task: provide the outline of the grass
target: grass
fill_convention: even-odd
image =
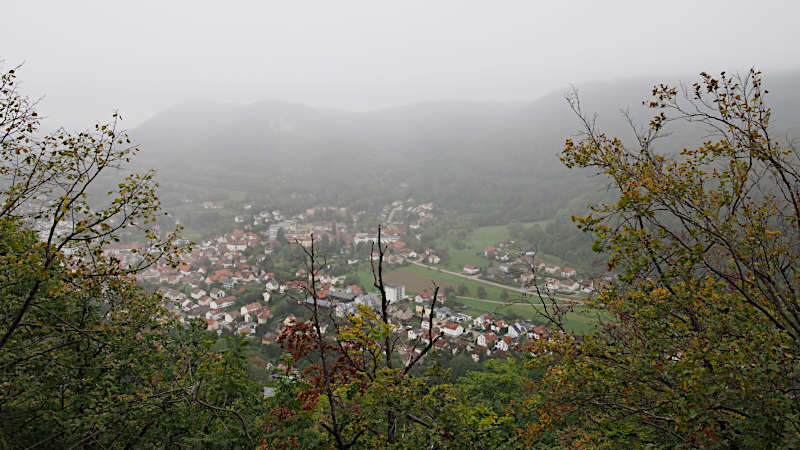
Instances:
[[[533,306],[524,303],[520,293],[506,290],[508,294],[507,300],[502,300],[500,296],[503,289],[492,286],[487,286],[475,281],[417,266],[407,266],[384,273],[384,278],[387,283],[399,283],[405,285],[407,293],[417,293],[423,290],[432,291],[432,281],[436,282],[440,287],[451,287],[455,289],[462,284],[467,287],[467,292],[462,296],[449,296],[447,306],[462,305],[467,307],[465,312],[475,317],[485,313],[506,314],[539,323],[543,323],[544,319]],[[585,310],[579,311],[568,314],[565,321],[567,328],[573,331],[580,332],[591,331],[597,321],[595,315]],[[358,273],[362,281],[370,281],[365,287],[372,287],[372,273],[363,270]],[[479,286],[483,286],[486,292],[485,296],[478,296],[477,291]]]
[[[468,297],[479,297],[501,301],[501,288],[485,285],[475,281],[413,265],[406,266],[384,272],[384,281],[388,284],[404,284],[408,293],[418,293],[426,290],[432,293],[434,280],[440,288],[450,287],[456,290],[461,284],[466,287],[467,291],[464,295]],[[373,277],[370,268],[365,263],[357,273],[361,286],[372,291]],[[519,294],[506,289],[509,299]],[[477,291],[479,287],[484,287],[485,295],[479,296]]]
[[[442,287],[448,286],[457,289],[460,285],[464,285],[467,289],[463,296],[471,297],[484,298],[492,300],[501,300],[502,291],[506,291],[509,299],[519,295],[513,291],[507,290],[466,279],[453,275],[417,266],[408,266],[391,272],[386,275],[386,279],[413,286],[412,282],[420,283],[416,280],[423,280],[425,288],[431,290],[431,281],[434,280]],[[479,296],[478,291],[479,286],[484,288],[485,294]]]
[[[463,242],[464,248],[458,249],[453,247],[447,238],[442,238],[437,241],[437,246],[447,249],[449,260],[442,264],[443,268],[453,271],[461,271],[464,265],[472,265],[478,267],[487,267],[490,261],[484,254],[485,249],[490,246],[494,246],[503,241],[510,240],[509,225],[496,225],[476,228],[467,234]],[[563,265],[568,264],[559,258],[551,255],[541,254],[536,257],[548,263]],[[527,227],[536,225],[547,226],[553,219],[535,221],[520,224]]]
[[[366,263],[359,263],[359,269],[357,273],[359,280],[359,286],[363,288],[367,291],[371,291],[374,283],[374,280],[370,265],[367,261]]]
[[[449,301],[451,308],[453,304],[467,305],[466,313],[474,317],[485,313],[500,314],[508,314],[538,323],[542,323],[547,320],[538,313],[536,308],[533,305],[520,303],[516,304],[500,304],[471,299],[457,297]],[[593,312],[586,308],[578,307],[575,311],[568,314],[565,319],[565,327],[569,330],[576,332],[588,332],[592,331],[597,323],[597,312]]]

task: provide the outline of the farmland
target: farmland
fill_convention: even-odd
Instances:
[[[441,289],[448,287],[455,289],[462,285],[466,288],[463,296],[500,300],[503,289],[497,287],[485,285],[477,281],[465,279],[457,276],[417,266],[408,266],[393,270],[384,274],[385,283],[404,284],[408,292],[418,293],[425,290],[432,291],[434,280]],[[372,286],[372,276],[368,268],[366,272],[362,271],[359,275],[362,282],[369,281],[365,286]],[[510,298],[517,294],[512,291],[506,290],[507,294]],[[481,286],[485,291],[485,295],[479,295],[478,290]]]
[[[492,286],[487,286],[477,281],[464,279],[457,276],[415,266],[407,266],[387,272],[384,276],[385,283],[404,284],[408,293],[417,293],[425,290],[432,291],[434,282],[441,288],[449,287],[456,290],[460,285],[466,286],[466,292],[462,295],[449,295],[447,302],[447,306],[462,305],[467,309],[459,309],[473,316],[477,316],[487,312],[509,317],[513,316],[539,323],[544,321],[535,308],[519,293],[507,290],[507,299],[500,299],[503,289]],[[584,308],[579,307],[575,312],[568,315],[566,323],[567,327],[575,331],[590,331],[597,321],[597,317]],[[370,282],[365,286],[371,286],[372,274],[364,271],[359,273],[362,280]],[[478,287],[483,287],[485,295],[478,295]]]
[[[450,257],[442,263],[442,267],[448,270],[459,271],[466,265],[473,265],[477,267],[486,267],[490,264],[490,260],[484,256],[484,250],[490,246],[495,246],[499,243],[510,239],[509,225],[495,225],[476,228],[466,233],[462,239],[457,231],[449,233],[447,237],[440,238],[436,243],[437,247],[444,248]],[[536,257],[548,263],[563,265],[568,264],[559,258],[549,255],[541,254]],[[545,226],[552,221],[546,220],[534,222],[522,223],[526,226]]]

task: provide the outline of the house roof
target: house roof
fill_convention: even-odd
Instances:
[[[249,312],[252,312],[257,310],[261,308],[261,306],[259,303],[255,302],[244,306],[245,310]]]

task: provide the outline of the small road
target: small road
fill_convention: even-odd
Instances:
[[[444,273],[480,283],[491,286],[527,295],[536,295],[536,292],[528,289],[513,287],[479,278],[478,275],[467,275],[457,272],[455,272],[424,264],[417,261],[407,260],[412,264],[425,268],[432,271]],[[553,298],[566,302],[574,302],[578,304],[583,304],[583,301],[575,298],[555,294],[551,294]],[[477,300],[502,304],[507,304],[508,302],[479,299],[472,299]],[[470,297],[462,297],[466,299]]]
[[[455,298],[457,298],[478,301],[484,303],[490,303],[504,306],[527,305],[542,306],[536,302],[536,293],[534,292],[528,294],[533,296],[530,302],[516,300],[512,298],[505,301],[494,300],[455,295]],[[557,301],[555,303],[571,304],[582,305],[584,301],[573,298],[558,296],[553,295],[553,299]]]

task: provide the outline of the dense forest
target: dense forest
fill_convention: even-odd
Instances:
[[[549,97],[532,105],[439,104],[410,106],[368,114],[342,114],[286,104],[206,105],[177,108],[126,135],[117,116],[86,131],[42,133],[36,103],[18,90],[16,70],[6,70],[0,80],[0,386],[0,445],[10,448],[440,448],[798,447],[799,443],[800,245],[800,168],[795,147],[781,138],[796,126],[795,78],[777,80],[767,93],[760,73],[701,75],[692,86],[652,86],[645,127],[604,127],[591,116],[595,95],[622,100],[613,86],[599,85],[589,92]],[[268,198],[278,207],[304,208],[303,199],[334,203],[386,197],[411,196],[445,205],[465,227],[553,219],[549,225],[512,225],[511,235],[569,259],[598,258],[620,277],[604,283],[585,305],[606,317],[588,334],[566,330],[563,317],[577,307],[541,293],[531,301],[539,304],[548,330],[502,356],[480,363],[436,351],[441,331],[401,349],[398,329],[387,318],[389,302],[383,276],[384,246],[377,242],[373,274],[378,304],[339,318],[323,308],[317,278],[325,263],[317,245],[291,247],[308,280],[296,286],[306,315],[286,325],[279,336],[281,369],[269,395],[248,367],[247,339],[210,333],[203,319],[181,323],[164,307],[164,297],[138,284],[133,276],[160,262],[175,265],[193,245],[181,239],[181,226],[164,220],[165,205],[193,195],[205,201],[235,191]],[[147,243],[124,262],[105,251],[107,246],[133,237]],[[566,251],[545,236],[578,241]],[[439,288],[435,288],[428,323],[430,332]]]

